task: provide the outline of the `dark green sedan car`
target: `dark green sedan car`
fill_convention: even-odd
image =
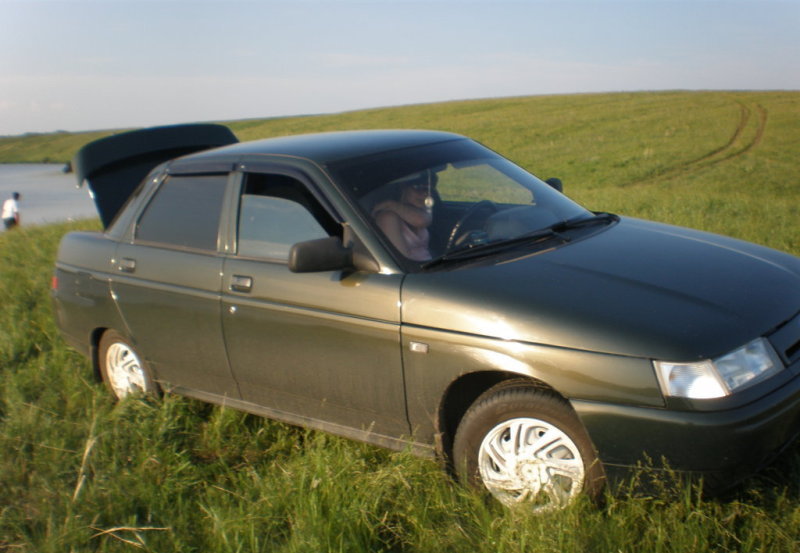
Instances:
[[[92,191],[106,231],[69,233],[60,244],[52,293],[58,323],[67,342],[91,358],[97,374],[116,396],[167,391],[392,448],[406,448],[447,459],[463,479],[484,487],[502,502],[544,511],[565,506],[581,492],[593,495],[642,460],[705,476],[709,485],[725,488],[765,463],[795,438],[800,422],[800,259],[784,253],[708,233],[586,210],[562,194],[558,180],[544,182],[480,144],[456,134],[425,131],[370,131],[327,133],[240,143],[225,126],[188,124],[120,134],[86,145],[73,160],[77,175]]]

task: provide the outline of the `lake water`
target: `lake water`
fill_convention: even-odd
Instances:
[[[62,172],[63,164],[0,164],[0,205],[15,192],[20,192],[19,208],[22,226],[60,222],[76,219],[97,218],[97,213],[95,207],[86,187],[77,188],[77,182],[74,174]]]

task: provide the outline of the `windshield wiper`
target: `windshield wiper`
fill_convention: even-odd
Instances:
[[[569,238],[561,234],[553,228],[545,228],[539,230],[517,236],[512,238],[481,244],[468,246],[446,253],[441,256],[426,263],[421,266],[422,269],[427,269],[450,262],[466,260],[481,257],[506,250],[521,245],[547,241],[553,238],[557,238],[566,242]]]
[[[446,252],[441,256],[425,263],[420,268],[427,269],[448,263],[472,259],[500,252],[525,244],[532,244],[557,238],[567,243],[572,239],[562,233],[570,230],[598,224],[608,224],[618,221],[618,216],[609,213],[599,212],[591,216],[562,221],[551,226],[507,239],[481,244],[466,246],[451,252]]]
[[[553,231],[558,232],[598,224],[607,224],[618,221],[618,217],[614,214],[603,212],[598,212],[589,217],[584,217],[566,220],[555,224],[550,227]]]

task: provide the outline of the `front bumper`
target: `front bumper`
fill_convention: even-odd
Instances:
[[[795,363],[787,373],[788,378],[781,386],[753,401],[730,408],[704,411],[661,409],[609,404],[583,401],[571,401],[586,428],[612,481],[627,473],[630,469],[642,464],[655,468],[668,468],[676,471],[694,473],[704,476],[708,486],[713,492],[729,487],[768,463],[781,451],[793,442],[800,432],[800,378],[797,374],[800,363]]]

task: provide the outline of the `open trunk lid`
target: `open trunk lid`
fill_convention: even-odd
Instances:
[[[229,127],[215,124],[187,124],[144,129],[126,132],[99,139],[83,146],[73,158],[72,165],[79,185],[86,183],[93,198],[104,229],[108,226],[144,177],[159,164],[177,157],[204,150],[239,142]]]

